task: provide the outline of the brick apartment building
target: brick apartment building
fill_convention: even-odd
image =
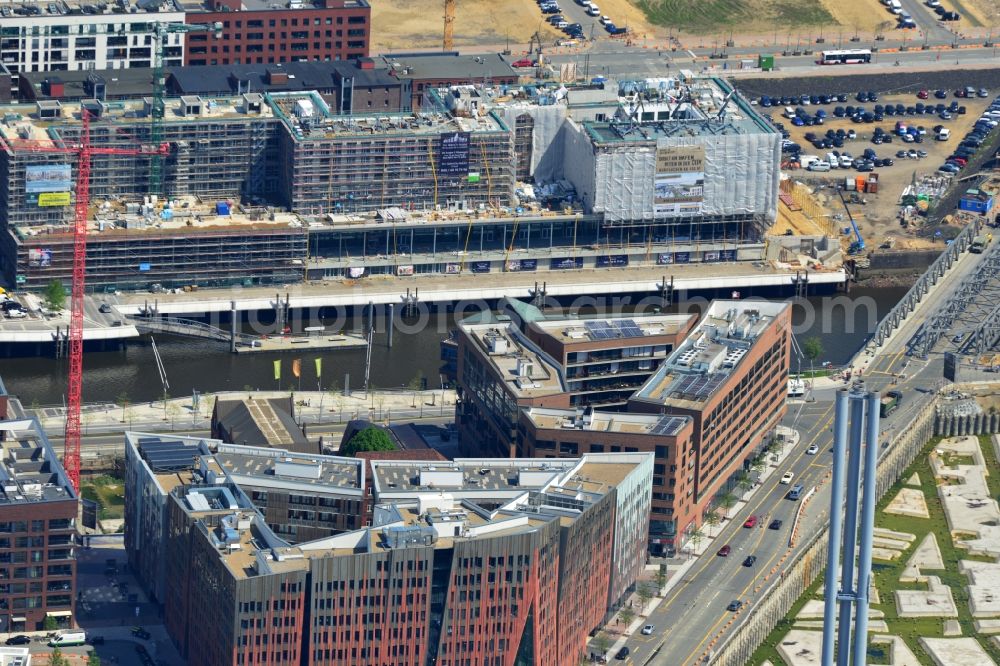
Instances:
[[[460,326],[458,368],[459,398],[455,416],[464,442],[476,442],[482,454],[553,458],[608,452],[646,452],[655,454],[649,540],[654,548],[678,546],[698,526],[717,497],[733,490],[784,415],[790,355],[790,311],[785,305],[753,301],[714,301],[695,328],[695,318],[666,320],[661,317],[624,319],[536,320],[536,315],[522,304],[509,309],[526,333],[516,325],[465,323]],[[595,405],[621,406],[621,394],[629,393],[622,411],[597,411]]]
[[[192,666],[231,664],[373,664],[458,666],[469,662],[575,666],[584,655],[588,633],[615,611],[644,564],[643,536],[648,521],[653,458],[647,454],[587,455],[574,460],[356,460],[370,469],[372,525],[294,544],[275,531],[246,485],[308,484],[330,494],[344,481],[335,471],[341,459],[322,456],[257,471],[253,480],[247,465],[234,466],[219,456],[232,459],[231,445],[164,436],[156,442],[130,433],[126,495],[129,500],[153,484],[163,489],[160,547],[144,546],[165,573],[164,613],[169,634]],[[138,454],[138,440],[158,462],[157,469]],[[127,541],[130,563],[139,558],[134,542]]]
[[[9,633],[42,630],[46,618],[52,618],[62,627],[74,627],[76,584],[75,540],[78,497],[44,431],[35,419],[0,421],[0,464],[5,479],[0,495],[0,632]]]
[[[785,415],[791,344],[791,308],[784,302],[714,300],[691,335],[629,401],[629,411],[687,417],[694,421],[690,439],[670,448],[669,470],[675,470],[668,482],[667,499],[673,506],[652,516],[651,530],[683,537],[702,524],[703,517],[719,494],[733,490],[740,475],[749,471],[752,459],[761,454],[767,438]]]
[[[456,423],[465,453],[480,456],[523,456],[529,453],[517,448],[518,409],[529,407],[575,408],[591,406],[622,407],[688,333],[697,318],[693,315],[655,315],[603,316],[568,318],[558,315],[545,315],[533,306],[512,299],[505,301],[504,311],[512,321],[470,319],[459,326],[457,373],[459,403],[456,409]]]
[[[223,27],[220,38],[209,32],[187,33],[184,65],[267,64],[295,61],[351,60],[368,56],[371,36],[371,7],[365,0],[314,0],[310,2],[296,0],[278,5],[261,0],[209,0],[203,7],[185,14],[185,22],[191,24],[210,24],[221,22]]]

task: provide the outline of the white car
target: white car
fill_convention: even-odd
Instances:
[[[655,629],[654,625],[649,624],[644,626],[640,632],[644,635],[651,635]]]
[[[811,444],[813,445],[809,446],[806,452],[807,455],[813,455],[817,454],[819,450],[819,446],[816,444]]]
[[[793,478],[793,473],[790,471],[784,474],[781,479],[779,483],[786,485],[790,484]]]
[[[606,25],[611,22],[611,19],[606,15],[602,15],[599,20],[600,25]]]
[[[24,318],[28,315],[22,310],[12,309],[6,312],[6,317],[10,319],[19,319]]]

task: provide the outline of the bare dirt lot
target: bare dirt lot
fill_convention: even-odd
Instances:
[[[769,111],[776,122],[783,122],[790,133],[790,139],[803,147],[803,155],[825,156],[826,152],[815,149],[804,137],[809,131],[821,136],[831,129],[855,130],[857,139],[845,141],[843,147],[829,149],[849,153],[855,157],[861,156],[866,148],[872,148],[879,158],[893,158],[893,166],[876,168],[880,188],[877,194],[859,194],[866,203],[848,204],[868,247],[875,248],[892,235],[899,248],[933,247],[935,241],[917,237],[913,230],[901,228],[898,218],[900,197],[905,187],[923,176],[934,176],[937,170],[996,94],[994,91],[988,98],[959,99],[959,103],[967,107],[967,113],[945,121],[935,116],[905,116],[900,118],[909,124],[924,126],[927,132],[922,143],[903,143],[897,136],[892,143],[876,145],[870,141],[876,126],[890,133],[898,118],[889,115],[879,124],[854,123],[850,119],[834,118],[832,110],[836,105],[811,106],[806,108],[814,113],[817,108],[826,108],[829,120],[823,125],[795,127],[788,120],[781,117],[781,109],[760,109],[761,113]],[[786,172],[794,179],[816,186],[824,184],[831,186],[817,191],[817,198],[837,227],[842,229],[850,225],[835,187],[860,174],[855,169],[838,169],[825,173],[794,169]],[[912,106],[919,101],[914,93],[879,96],[879,104],[897,103]],[[932,128],[939,124],[951,129],[951,138],[947,141],[937,141],[932,136]],[[915,159],[895,157],[898,150],[925,150],[928,157]],[[925,102],[942,102],[950,104],[954,98],[950,89],[947,100],[930,99]],[[847,102],[837,103],[841,106],[860,104],[852,98]],[[866,102],[869,111],[875,105]],[[817,93],[826,91],[816,88]]]
[[[732,37],[739,43],[742,35],[773,36],[775,43],[782,43],[791,35],[808,31],[807,39],[821,33],[829,39],[842,35],[845,40],[854,33],[869,34],[883,32],[892,39],[902,33],[893,29],[894,21],[878,0],[598,0],[602,13],[609,15],[619,25],[627,25],[640,38],[653,39],[680,32],[690,35]],[[550,44],[562,35],[549,27],[533,0],[509,0],[501,4],[491,0],[463,0],[458,2],[455,29],[455,47],[476,46],[494,48],[510,42],[512,51],[521,52],[537,29]],[[440,47],[443,25],[443,0],[373,0],[372,5],[373,25],[372,36],[374,52]],[[958,28],[1000,23],[1000,12],[994,0],[941,0],[967,17],[953,27]]]

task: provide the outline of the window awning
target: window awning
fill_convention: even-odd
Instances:
[[[51,617],[72,617],[72,611],[66,610],[61,610],[59,611],[50,611],[46,612],[46,616]]]
[[[24,622],[28,621],[26,617],[15,616],[11,618],[13,623],[14,622]]]

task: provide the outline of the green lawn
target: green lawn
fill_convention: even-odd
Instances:
[[[881,604],[871,606],[883,612],[890,634],[901,636],[923,665],[933,666],[933,661],[921,648],[918,637],[943,637],[943,618],[901,618],[897,616],[893,591],[903,589],[925,589],[925,585],[918,583],[900,583],[899,577],[907,561],[928,532],[934,532],[946,569],[926,572],[950,587],[957,609],[963,636],[976,638],[992,659],[1000,663],[1000,650],[988,637],[976,634],[968,605],[967,578],[958,571],[958,560],[993,561],[987,557],[970,556],[965,550],[954,547],[927,457],[928,453],[942,438],[934,438],[879,503],[877,509],[876,526],[913,534],[917,537],[903,554],[893,562],[873,561],[873,573]],[[882,510],[897,494],[914,472],[918,473],[930,514],[930,519],[886,514]],[[775,648],[792,627],[792,620],[807,600],[821,592],[825,571],[796,604],[755,653],[750,663],[757,665],[768,659],[775,665],[784,664]],[[987,476],[991,494],[1000,495],[1000,473],[988,435],[979,440],[991,475]],[[869,657],[874,661],[885,659],[882,646],[869,647]]]
[[[750,24],[759,25],[764,23],[784,27],[792,27],[814,25],[830,25],[836,23],[833,17],[817,0],[773,0],[766,2],[759,0],[639,0],[638,4],[652,23],[689,32],[718,34],[721,42],[726,40],[720,29],[735,28],[741,29]]]
[[[81,482],[81,496],[85,499],[97,501],[100,506],[98,516],[99,520],[120,519],[124,517],[124,485],[122,480],[106,475],[86,479]]]

